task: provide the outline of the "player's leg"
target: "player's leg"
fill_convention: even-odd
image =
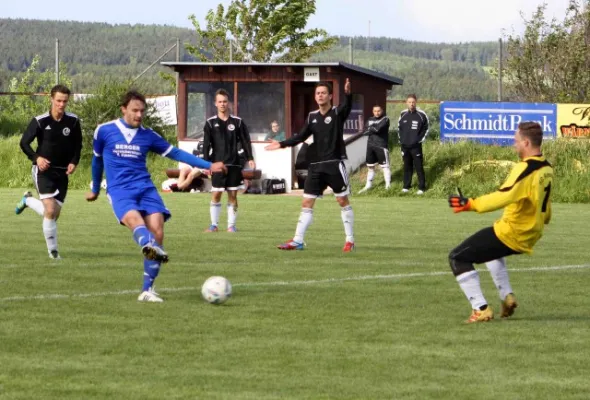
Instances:
[[[414,165],[411,152],[411,149],[402,147],[401,152],[402,157],[404,166],[403,183],[403,187],[402,192],[408,192],[411,187],[412,178],[413,174],[413,167]]]
[[[226,181],[224,173],[213,173],[211,179],[212,187],[211,191],[212,195],[210,205],[210,213],[211,223],[209,227],[205,232],[217,232],[218,230],[219,221],[221,210],[221,198],[226,186]]]
[[[424,167],[424,157],[421,143],[418,147],[412,149],[411,151],[415,169],[418,179],[418,190],[417,194],[423,194],[426,190],[425,176]]]
[[[391,180],[391,174],[390,165],[389,152],[387,148],[379,148],[376,152],[377,156],[377,160],[382,170],[384,176],[385,186],[386,190],[390,188]]]
[[[168,262],[168,256],[162,247],[163,241],[163,224],[171,217],[171,213],[167,208],[155,187],[149,187],[141,192],[138,198],[138,206],[137,210],[140,214],[153,238],[153,243],[149,246],[143,249],[144,256],[148,259],[165,263]]]
[[[493,312],[489,306],[482,292],[479,279],[479,275],[473,265],[483,263],[516,253],[505,246],[497,239],[492,227],[488,227],[481,230],[470,237],[450,252],[449,257],[449,262],[456,279],[465,295],[470,302],[473,310],[470,319],[466,322],[478,322],[487,321],[493,318]]]
[[[38,199],[34,198],[30,191],[26,191],[23,195],[20,200],[17,204],[15,210],[15,214],[19,215],[28,207],[35,211],[39,216],[44,217],[44,208],[42,202]],[[38,168],[35,164],[32,167],[32,176],[33,182],[36,188],[38,188],[37,178],[38,176]]]
[[[372,182],[374,178],[375,174],[375,167],[377,162],[377,158],[374,149],[368,144],[366,155],[366,163],[368,170],[367,175],[367,179],[365,187],[359,191],[359,194],[368,191],[372,186]]]
[[[43,231],[49,256],[53,259],[60,259],[58,248],[57,221],[60,213],[61,206],[54,197],[49,198],[44,198],[41,200],[44,208],[43,223]]]
[[[144,267],[142,291],[138,298],[139,301],[152,302],[164,302],[155,291],[154,288],[154,284],[155,280],[159,274],[161,267],[161,261],[155,260],[144,258]],[[154,213],[144,216],[145,225],[152,234],[156,242],[163,249],[165,215],[161,213]]]
[[[349,188],[349,181],[346,166],[343,161],[326,168],[325,179],[333,191],[336,199],[341,208],[341,218],[343,223],[345,234],[345,244],[343,250],[345,252],[350,252],[354,250],[354,213],[348,197],[350,193]]]
[[[514,311],[518,306],[513,290],[511,286],[506,265],[506,261],[504,257],[487,262],[486,265],[498,290],[499,296],[502,302],[502,308],[501,317],[505,318],[513,315]]]
[[[146,226],[141,212],[141,208],[139,202],[139,192],[130,190],[124,191],[112,190],[106,195],[113,209],[113,211],[119,223],[127,227],[132,233],[133,239],[140,247],[143,255],[147,258],[156,259],[160,260],[167,256],[165,252],[158,246],[153,235]]]
[[[227,232],[237,232],[236,225],[238,206],[237,196],[239,187],[243,184],[242,169],[241,167],[228,167],[228,173],[226,177],[226,188],[228,197],[227,210],[227,217],[228,219]]]
[[[306,231],[313,221],[313,209],[316,199],[322,194],[326,187],[321,180],[320,174],[317,169],[317,164],[311,164],[308,169],[308,174],[305,181],[301,210],[295,233],[293,239],[278,246],[279,249],[284,250],[303,250],[305,245],[304,238]]]
[[[67,193],[68,181],[67,175],[62,171],[51,169],[41,172],[35,167],[35,174],[34,178],[43,208],[43,218],[42,227],[49,256],[52,259],[60,259],[58,248],[58,241],[57,220],[59,217],[61,209]]]

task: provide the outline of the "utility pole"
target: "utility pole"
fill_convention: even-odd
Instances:
[[[502,84],[503,76],[502,78],[503,60],[503,49],[502,40],[500,37],[499,42],[499,47],[498,68],[498,101],[501,102],[503,98],[502,88]]]
[[[370,49],[371,31],[371,22],[369,19],[368,24],[368,31],[367,46],[366,51],[370,51],[372,49]]]
[[[55,45],[55,83],[56,85],[59,84],[59,40],[60,39],[56,38]]]
[[[353,40],[351,36],[349,39],[349,63],[351,64],[355,63],[353,61]]]

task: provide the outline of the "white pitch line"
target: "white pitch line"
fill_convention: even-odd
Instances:
[[[380,280],[398,279],[420,277],[434,277],[438,276],[451,275],[451,271],[438,271],[434,272],[423,272],[396,274],[380,275],[370,275],[312,280],[282,281],[258,282],[250,282],[236,283],[231,286],[235,287],[288,286],[338,283],[354,281]],[[41,294],[29,296],[17,296],[0,298],[0,302],[9,302],[39,300],[53,300],[66,299],[87,298],[124,295],[137,294],[139,290],[123,290],[119,291],[103,292],[68,294]],[[590,264],[584,264],[582,265],[570,265],[558,266],[536,267],[513,269],[508,269],[511,273],[526,272],[543,272],[567,270],[577,270],[590,268]],[[201,289],[200,287],[180,287],[178,288],[157,288],[158,292],[172,292],[197,291]],[[479,269],[478,272],[488,272],[488,269]]]

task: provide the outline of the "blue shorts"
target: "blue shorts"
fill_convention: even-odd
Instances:
[[[156,188],[154,186],[139,189],[125,190],[112,190],[108,191],[107,196],[112,207],[116,217],[120,223],[125,214],[132,210],[138,211],[143,217],[157,213],[162,213],[166,222],[171,216],[171,214],[164,204]]]

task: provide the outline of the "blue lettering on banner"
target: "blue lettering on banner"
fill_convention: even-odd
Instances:
[[[556,137],[557,115],[557,104],[543,103],[475,102],[440,102],[440,129],[442,141],[472,140],[487,144],[510,145],[514,143],[514,134],[520,122],[529,121],[539,122],[544,133],[544,139],[552,139]]]

